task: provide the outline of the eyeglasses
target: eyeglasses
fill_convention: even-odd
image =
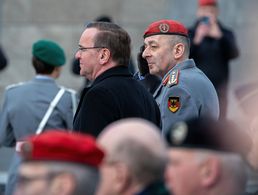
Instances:
[[[80,46],[78,49],[78,51],[83,52],[89,49],[93,49],[106,48],[104,47],[99,46],[89,47],[84,47]]]

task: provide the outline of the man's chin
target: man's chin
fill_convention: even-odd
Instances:
[[[157,71],[153,70],[155,69],[150,69],[149,71],[151,75],[157,75]]]

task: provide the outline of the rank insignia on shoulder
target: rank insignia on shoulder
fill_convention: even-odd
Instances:
[[[165,77],[162,81],[162,85],[165,86],[167,85],[169,79],[169,75],[167,75],[166,78]]]
[[[178,111],[181,106],[180,102],[180,98],[178,97],[169,97],[168,100],[168,109],[172,112],[174,113]]]
[[[167,85],[169,87],[171,87],[178,84],[179,78],[179,70],[173,70],[169,76],[170,76],[168,80]]]

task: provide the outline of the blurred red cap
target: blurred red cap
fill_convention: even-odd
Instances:
[[[217,4],[217,0],[199,0],[199,6],[203,6],[212,5],[216,5]]]
[[[164,20],[166,19],[158,21],[157,21],[150,24],[147,28],[144,33],[144,38],[155,35],[162,34],[177,35],[188,36],[188,31],[186,27],[182,24],[174,20]]]
[[[98,167],[102,161],[104,154],[103,150],[97,145],[95,138],[89,135],[85,135],[77,133],[70,133],[66,131],[54,130],[49,130],[39,135],[35,135],[27,138],[24,143],[21,147],[20,153],[24,160],[38,160],[57,161],[70,162],[84,164],[96,167]]]

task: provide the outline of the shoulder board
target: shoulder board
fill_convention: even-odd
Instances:
[[[20,82],[18,83],[12,84],[7,86],[6,89],[7,90],[17,87],[18,87],[24,84],[24,82]]]
[[[167,75],[162,81],[162,85],[165,86],[167,85],[169,79],[169,75]]]
[[[167,87],[171,87],[178,84],[179,80],[179,70],[173,70],[169,76],[169,77],[168,81],[166,85]]]

